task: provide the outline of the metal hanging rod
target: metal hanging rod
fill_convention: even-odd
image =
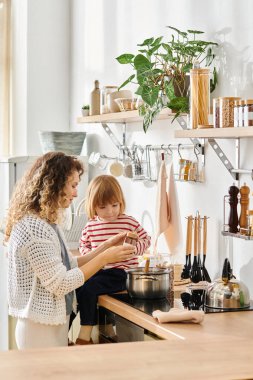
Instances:
[[[169,151],[170,149],[173,150],[177,149],[178,151],[178,148],[183,149],[194,149],[196,147],[201,147],[201,144],[183,144],[179,143],[181,144],[172,144],[164,145],[166,144],[158,145],[148,145],[149,149],[152,150],[167,150]]]

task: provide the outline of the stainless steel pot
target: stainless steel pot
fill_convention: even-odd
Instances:
[[[127,274],[127,288],[129,295],[135,298],[148,299],[163,298],[167,296],[170,288],[170,275],[171,269],[167,269],[163,270],[155,268],[150,268],[148,272],[146,272],[141,268],[129,270]]]

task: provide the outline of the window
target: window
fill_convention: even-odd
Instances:
[[[10,89],[10,0],[0,0],[0,155],[8,155],[10,152]]]

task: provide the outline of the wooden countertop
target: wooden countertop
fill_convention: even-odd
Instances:
[[[99,296],[99,304],[107,309],[112,311],[119,315],[144,328],[164,339],[169,340],[197,340],[208,341],[223,337],[230,336],[232,333],[234,337],[242,338],[243,337],[253,339],[253,311],[245,311],[205,314],[205,318],[203,324],[174,323],[160,324],[152,317],[107,295]]]
[[[209,342],[192,340],[162,341],[109,344],[103,344],[91,346],[76,346],[72,347],[27,351],[12,351],[0,353],[1,378],[8,380],[63,380],[67,379],[112,380],[138,380],[143,379],[147,380],[166,379],[180,380],[191,379],[198,380],[253,379],[253,340],[227,336]]]
[[[100,296],[99,304],[164,338],[165,340],[141,342],[110,344],[102,344],[90,346],[80,346],[35,350],[0,352],[0,358],[1,378],[11,380],[58,380],[71,379],[108,380],[173,379],[215,380],[234,379],[253,379],[253,312],[249,311],[224,313],[206,314],[203,324],[184,324],[180,323],[159,325],[153,318],[108,296]]]

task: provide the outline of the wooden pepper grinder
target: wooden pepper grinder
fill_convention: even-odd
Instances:
[[[241,211],[239,220],[240,232],[241,234],[246,235],[247,233],[248,224],[247,221],[247,211],[249,208],[249,198],[250,188],[244,182],[244,184],[240,189],[240,197]]]
[[[229,232],[232,233],[237,233],[238,231],[238,215],[237,211],[238,197],[239,189],[233,184],[229,189],[229,199],[230,209],[228,225],[229,225]]]

